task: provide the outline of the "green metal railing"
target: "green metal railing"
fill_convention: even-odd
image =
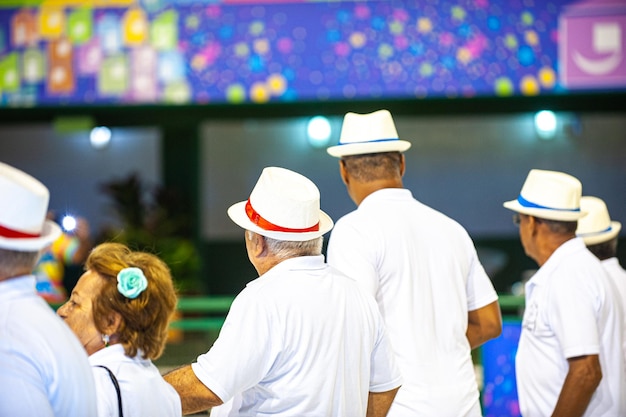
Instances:
[[[172,329],[187,331],[218,331],[222,327],[227,313],[235,297],[231,296],[195,296],[193,297],[183,297],[179,299],[177,309],[177,315],[170,325]],[[524,296],[504,295],[499,295],[499,301],[503,313],[510,315],[510,311],[519,310],[524,307]],[[58,304],[50,304],[56,310],[60,305]]]
[[[519,296],[515,295],[499,295],[499,303],[502,310],[508,309],[523,308],[525,303],[525,297],[522,295]]]
[[[171,328],[192,331],[215,330],[219,330],[223,324],[226,315],[235,296],[208,297],[188,297],[179,299],[178,308],[181,316],[171,323]],[[521,310],[524,306],[524,296],[506,295],[499,295],[499,302],[504,314],[511,315],[510,311]]]
[[[219,330],[223,324],[227,313],[235,296],[213,296],[211,297],[188,297],[180,298],[178,302],[178,308],[179,316],[169,325],[174,329],[189,331],[196,331]]]

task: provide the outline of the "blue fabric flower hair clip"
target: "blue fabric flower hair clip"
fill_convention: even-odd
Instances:
[[[135,299],[147,288],[148,282],[142,270],[136,267],[129,267],[121,270],[117,275],[117,283],[118,281],[117,290],[125,297],[131,299]]]

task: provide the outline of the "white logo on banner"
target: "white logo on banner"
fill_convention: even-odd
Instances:
[[[576,65],[583,71],[592,75],[604,75],[609,73],[617,68],[621,62],[622,58],[621,31],[619,24],[615,23],[596,23],[593,27],[593,51],[599,54],[612,54],[602,59],[588,59],[577,51],[573,51],[573,59]]]

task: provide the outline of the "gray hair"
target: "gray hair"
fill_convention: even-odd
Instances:
[[[12,277],[23,273],[24,269],[28,268],[29,271],[32,271],[36,265],[41,253],[39,251],[31,252],[18,251],[5,249],[0,249],[0,277]]]
[[[285,259],[302,256],[312,256],[322,254],[323,238],[321,235],[320,237],[306,241],[285,241],[264,237],[267,244],[268,250],[271,254],[281,259]]]

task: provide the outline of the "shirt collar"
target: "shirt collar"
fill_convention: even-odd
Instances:
[[[384,188],[374,192],[370,194],[361,201],[360,207],[362,207],[364,203],[367,204],[370,202],[393,199],[399,200],[412,199],[413,197],[412,193],[410,190],[403,188]]]
[[[122,343],[116,343],[91,354],[89,357],[89,361],[92,366],[96,365],[120,362],[120,358],[123,361],[132,361],[137,360],[141,362],[147,361],[142,358],[143,353],[141,349],[137,349],[137,355],[133,358],[127,357]]]
[[[601,261],[602,264],[606,266],[621,266],[617,257],[610,257],[612,258],[605,259]]]
[[[15,277],[0,281],[0,299],[6,300],[18,298],[35,294],[36,292],[36,278],[32,275],[24,275],[26,276]]]
[[[563,259],[568,257],[574,253],[586,248],[586,247],[582,238],[577,237],[569,240],[564,243],[556,249],[544,264],[531,278],[528,283],[530,285],[540,285],[550,276],[561,261]]]
[[[268,276],[278,273],[282,273],[286,271],[311,270],[320,270],[328,267],[324,259],[324,255],[314,255],[310,256],[300,256],[284,260],[273,267],[263,275],[247,284],[247,286],[251,285],[259,281]]]

